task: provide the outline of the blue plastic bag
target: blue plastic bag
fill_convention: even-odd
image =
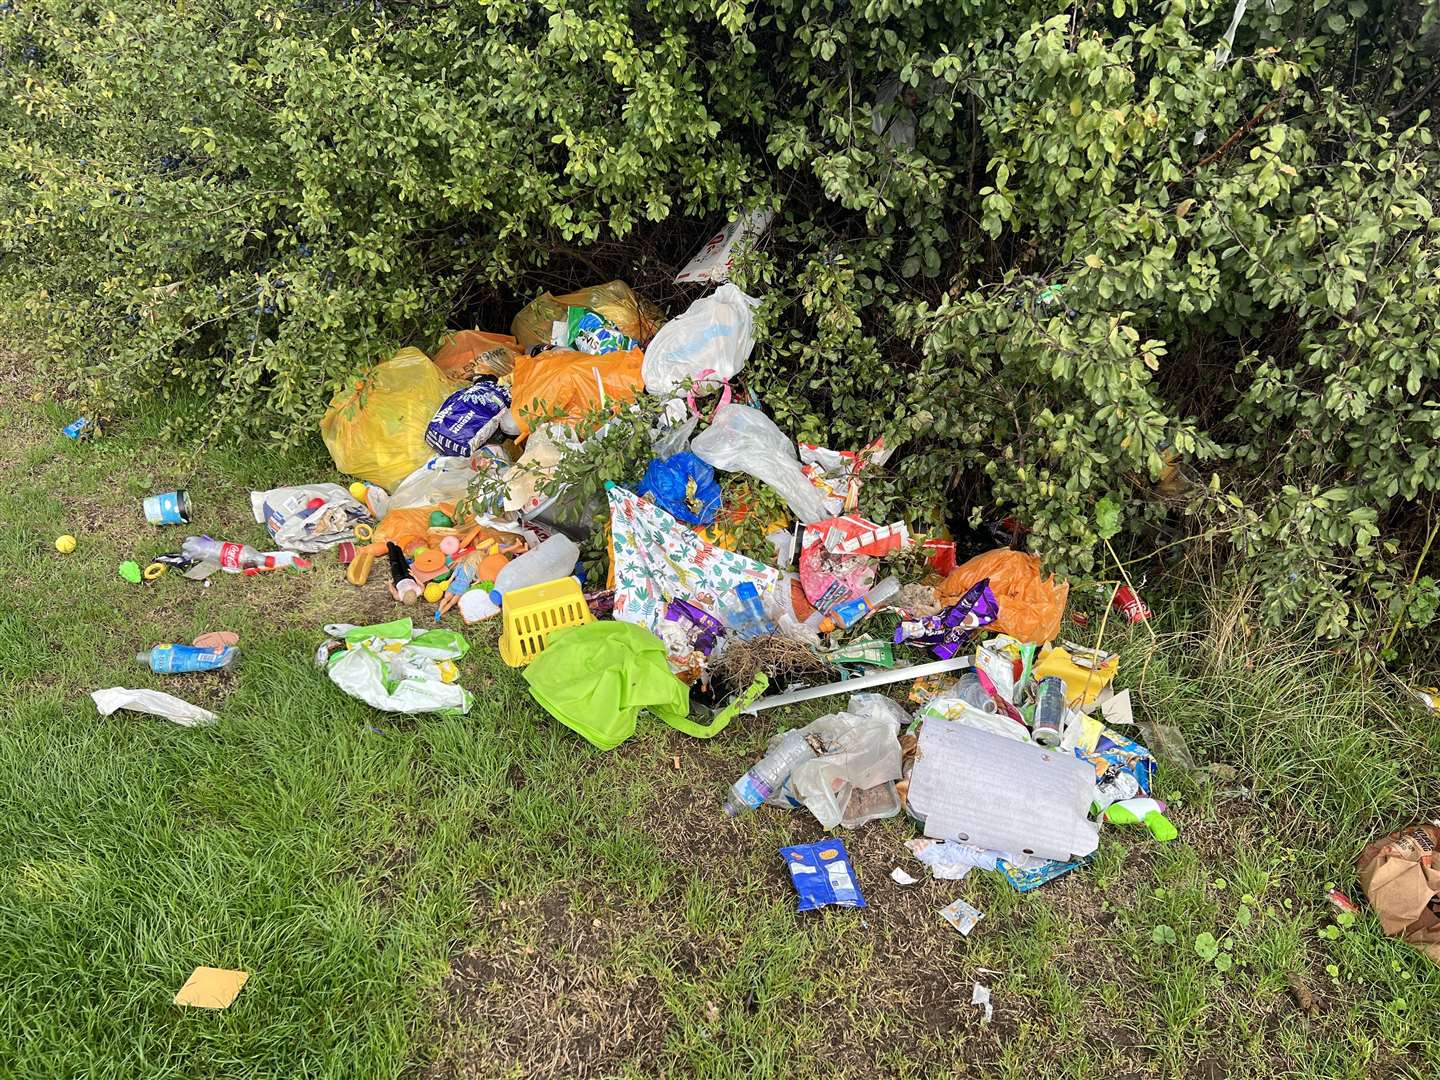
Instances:
[[[482,381],[452,394],[446,399],[427,426],[425,441],[440,454],[448,456],[468,456],[479,446],[488,442],[495,433],[511,404],[509,392],[493,381]]]
[[[663,460],[652,460],[647,467],[638,489],[639,494],[648,498],[680,521],[694,525],[706,525],[714,522],[721,504],[721,492],[712,467],[688,450]]]
[[[799,897],[797,913],[832,905],[859,908],[867,906],[861,894],[843,842],[837,839],[826,839],[815,843],[781,848],[779,853],[785,860]]]

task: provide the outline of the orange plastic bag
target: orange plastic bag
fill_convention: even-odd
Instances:
[[[999,604],[999,616],[985,629],[1007,634],[1023,642],[1046,643],[1058,636],[1068,597],[1068,582],[1056,582],[1054,575],[1042,579],[1040,559],[1032,554],[1006,549],[996,549],[970,559],[949,574],[936,592],[943,603],[953,603],[978,582],[988,578],[990,587]]]
[[[441,346],[433,358],[435,365],[450,378],[471,383],[485,374],[499,379],[513,372],[516,357],[523,351],[513,336],[474,330],[463,330],[447,333],[441,340]]]
[[[404,348],[388,360],[376,365],[350,388],[335,395],[321,423],[321,435],[339,470],[390,490],[434,454],[425,440],[427,426],[439,407],[460,385],[447,378],[419,349]]]
[[[527,436],[534,425],[552,417],[558,417],[562,423],[573,423],[600,405],[601,385],[607,402],[631,402],[644,389],[641,371],[643,352],[638,349],[595,355],[553,348],[536,356],[522,356],[517,359],[512,388],[512,412],[522,436]]]
[[[423,507],[404,508],[389,511],[375,526],[372,541],[376,543],[395,542],[403,548],[408,542],[418,539],[428,542],[431,529],[429,519],[432,512],[439,510],[448,517],[453,517],[457,505],[451,501]],[[456,531],[448,528],[447,532]]]
[[[637,296],[624,281],[615,280],[608,283],[579,290],[558,297],[546,292],[527,305],[513,320],[511,330],[523,350],[551,341],[552,323],[566,319],[569,306],[585,307],[605,317],[627,336],[640,343],[648,342],[664,320],[655,305]]]

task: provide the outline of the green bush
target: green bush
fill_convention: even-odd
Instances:
[[[772,240],[736,277],[766,302],[750,380],[781,424],[798,437],[848,447],[882,434],[903,446],[886,477],[870,484],[875,511],[932,523],[1013,515],[1058,570],[1109,576],[1099,519],[1118,517],[1136,554],[1180,529],[1216,540],[1261,584],[1269,620],[1308,620],[1323,635],[1421,627],[1435,617],[1436,585],[1419,564],[1440,479],[1440,347],[1435,339],[1440,238],[1432,208],[1440,165],[1433,138],[1434,5],[1341,0],[1252,2],[1222,57],[1232,0],[1070,4],[984,0],[782,0],[772,3],[600,0],[273,3],[3,2],[0,19],[6,137],[0,162],[0,248],[9,333],[64,359],[72,388],[101,410],[144,394],[179,395],[199,436],[308,438],[330,394],[367,363],[471,315],[501,329],[520,302],[558,278],[622,276],[677,311],[691,295],[663,284],[703,236],[738,207],[778,209]],[[1173,461],[1192,482],[1155,488]]]

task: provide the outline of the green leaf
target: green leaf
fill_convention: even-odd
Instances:
[[[1214,935],[1208,932],[1203,932],[1195,938],[1193,945],[1194,950],[1201,959],[1207,961],[1213,961],[1220,952],[1220,946]]]
[[[1095,526],[1097,535],[1102,539],[1107,540],[1112,538],[1120,531],[1122,519],[1122,509],[1118,501],[1107,495],[1098,501],[1095,508]]]
[[[1175,930],[1170,926],[1166,924],[1159,924],[1152,928],[1151,935],[1151,940],[1157,944],[1166,945],[1174,945],[1178,939]]]

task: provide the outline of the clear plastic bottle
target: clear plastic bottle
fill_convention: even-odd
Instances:
[[[766,755],[732,785],[729,797],[724,804],[724,810],[732,818],[761,806],[782,785],[798,765],[815,757],[815,753],[801,729],[794,729],[783,734],[773,745]]]
[[[186,538],[182,546],[182,554],[198,562],[217,563],[223,571],[237,574],[248,568],[264,568],[273,564],[265,555],[247,545],[220,541],[207,537],[192,537]]]
[[[980,711],[992,714],[997,712],[997,705],[991,696],[985,689],[978,676],[972,671],[964,674],[948,692],[948,696],[961,700],[967,705]]]
[[[239,654],[235,646],[203,647],[179,644],[163,644],[136,655],[136,661],[148,665],[153,672],[161,674],[218,670],[229,667]]]
[[[491,600],[500,605],[505,594],[519,589],[552,581],[571,575],[580,557],[579,547],[567,536],[557,533],[530,551],[512,560],[496,575]]]
[[[897,578],[890,576],[873,586],[864,596],[853,599],[837,606],[819,623],[819,630],[826,634],[842,627],[850,627],[886,603],[897,594],[901,586]]]
[[[776,627],[766,613],[755,585],[750,582],[743,582],[735,588],[736,602],[723,610],[722,614],[727,627],[742,639],[747,640],[776,633]]]

